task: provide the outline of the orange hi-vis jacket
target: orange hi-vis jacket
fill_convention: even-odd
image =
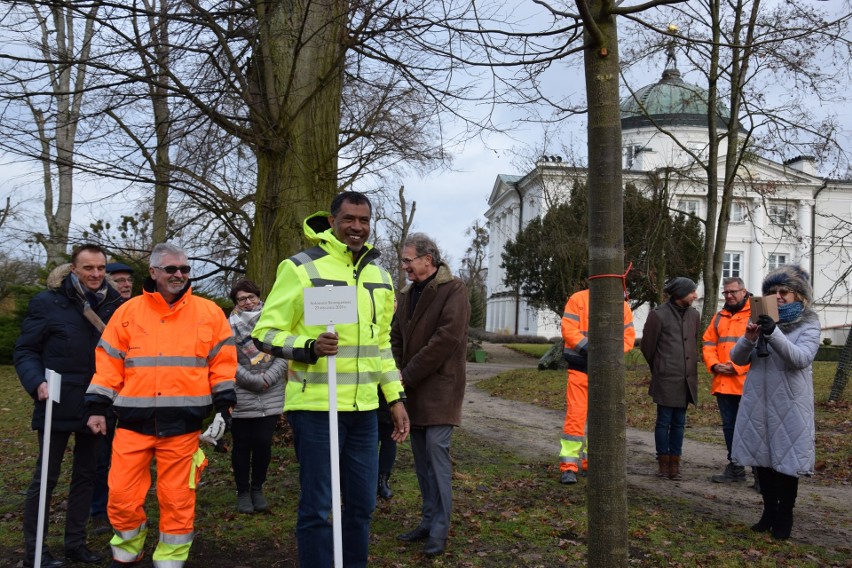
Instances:
[[[746,327],[751,315],[750,304],[747,300],[744,307],[734,314],[724,308],[716,314],[703,335],[702,355],[707,369],[713,376],[711,388],[711,394],[719,394],[742,395],[744,382],[750,365],[733,365],[736,375],[715,374],[712,370],[713,366],[720,363],[732,363],[730,353],[739,338],[744,335]]]
[[[588,349],[589,309],[590,303],[590,291],[586,289],[571,295],[568,300],[565,307],[561,326],[564,343],[564,351],[578,353],[579,351]],[[635,340],[635,329],[633,321],[633,316],[628,303],[624,301],[624,353],[629,352],[633,348]]]
[[[87,391],[86,400],[91,415],[100,415],[111,403],[118,418],[118,427],[160,437],[174,436],[200,430],[204,419],[214,407],[220,412],[235,405],[236,399],[234,388],[237,359],[232,330],[222,310],[213,302],[191,294],[189,286],[182,295],[171,307],[155,289],[153,281],[147,279],[143,295],[128,300],[116,311],[103,333],[96,351],[96,372]]]

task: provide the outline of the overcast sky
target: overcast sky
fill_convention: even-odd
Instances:
[[[497,109],[496,122],[507,132],[469,140],[464,145],[448,149],[455,157],[452,171],[432,173],[423,177],[411,174],[399,181],[405,185],[407,201],[416,201],[417,208],[414,220],[414,230],[426,232],[436,239],[455,270],[469,243],[464,231],[477,219],[484,219],[488,198],[498,174],[522,175],[531,169],[533,158],[543,152],[549,155],[564,155],[564,147],[573,147],[580,155],[584,154],[586,117],[575,118],[561,126],[560,131],[549,135],[553,140],[545,145],[544,127],[520,122],[521,112],[506,108]],[[5,180],[0,189],[0,199],[13,192],[13,202],[26,198],[30,203],[28,227],[41,226],[45,223],[41,212],[41,191],[37,185],[23,185],[20,165],[2,165],[0,169],[0,179]],[[572,68],[556,67],[549,79],[551,91],[573,96],[574,102],[581,102],[584,81],[577,60]],[[98,191],[86,191],[84,182],[80,179],[76,183],[79,200],[75,199],[75,222],[84,225],[83,219],[88,215],[93,219],[103,216],[103,206],[90,197]],[[644,76],[636,81],[635,88],[658,81],[665,62],[662,57],[648,63]],[[844,132],[840,134],[847,142],[847,147],[852,149],[852,116],[848,106],[829,109],[843,115]],[[849,0],[834,0],[822,4],[834,10],[849,9]],[[701,83],[701,77],[686,75],[685,80]],[[40,247],[32,247],[33,252],[41,254]],[[481,109],[472,109],[473,115]]]

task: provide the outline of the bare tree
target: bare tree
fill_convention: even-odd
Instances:
[[[74,197],[74,174],[81,112],[87,79],[89,54],[99,3],[91,3],[78,10],[66,4],[43,5],[37,2],[7,4],[2,19],[4,27],[18,31],[17,38],[24,38],[18,48],[38,55],[13,59],[4,59],[0,71],[4,86],[0,92],[0,100],[4,101],[0,122],[3,133],[0,144],[6,151],[37,157],[41,162],[44,193],[43,208],[48,233],[36,233],[35,237],[47,252],[48,265],[63,262],[68,243],[68,234]]]
[[[707,206],[703,278],[705,298],[716,298],[721,280],[724,250],[735,189],[753,191],[743,172],[755,154],[778,157],[779,161],[791,155],[813,155],[835,171],[848,161],[837,139],[837,125],[835,116],[817,116],[808,100],[839,101],[845,97],[843,85],[847,84],[850,55],[848,32],[851,13],[833,19],[818,5],[797,0],[766,5],[759,0],[738,0],[728,3],[710,0],[680,4],[669,11],[631,17],[634,31],[641,31],[629,54],[630,65],[655,52],[665,48],[673,59],[675,51],[688,61],[690,70],[703,74],[707,82],[707,149],[697,150],[674,138],[664,125],[656,125],[661,132],[671,137],[703,169]],[[716,302],[704,302],[702,320],[707,325],[717,307]],[[795,88],[781,90],[772,88],[779,84],[795,84]]]
[[[376,208],[376,223],[380,225],[378,243],[382,254],[380,261],[382,265],[395,279],[396,290],[401,290],[406,284],[406,273],[402,268],[402,253],[403,245],[411,229],[416,209],[416,202],[411,202],[410,207],[404,195],[404,186],[400,186],[395,201],[386,200]]]

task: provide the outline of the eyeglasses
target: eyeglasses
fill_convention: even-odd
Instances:
[[[425,255],[421,255],[415,256],[416,257],[410,259],[408,258],[402,258],[400,263],[404,266],[408,266],[415,260],[427,255],[423,254]]]
[[[178,271],[185,275],[190,273],[191,269],[190,265],[186,265],[178,266],[170,265],[168,266],[153,266],[151,267],[165,272],[170,275],[174,275]]]
[[[738,289],[736,290],[722,291],[722,295],[725,296],[732,296],[738,293],[743,291],[745,289]]]
[[[238,297],[236,298],[236,302],[239,306],[239,304],[243,304],[252,301],[257,300],[257,296],[253,294],[249,294],[244,296]]]
[[[132,277],[121,277],[119,278],[113,278],[113,282],[117,283],[115,284],[121,284],[130,283],[134,282]]]
[[[782,296],[788,295],[789,294],[794,293],[794,291],[788,288],[781,287],[773,290],[770,290],[770,294],[778,294]]]

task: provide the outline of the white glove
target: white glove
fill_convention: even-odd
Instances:
[[[200,440],[215,446],[217,442],[224,436],[226,429],[226,422],[221,413],[217,413],[212,422],[205,432],[200,435]]]

